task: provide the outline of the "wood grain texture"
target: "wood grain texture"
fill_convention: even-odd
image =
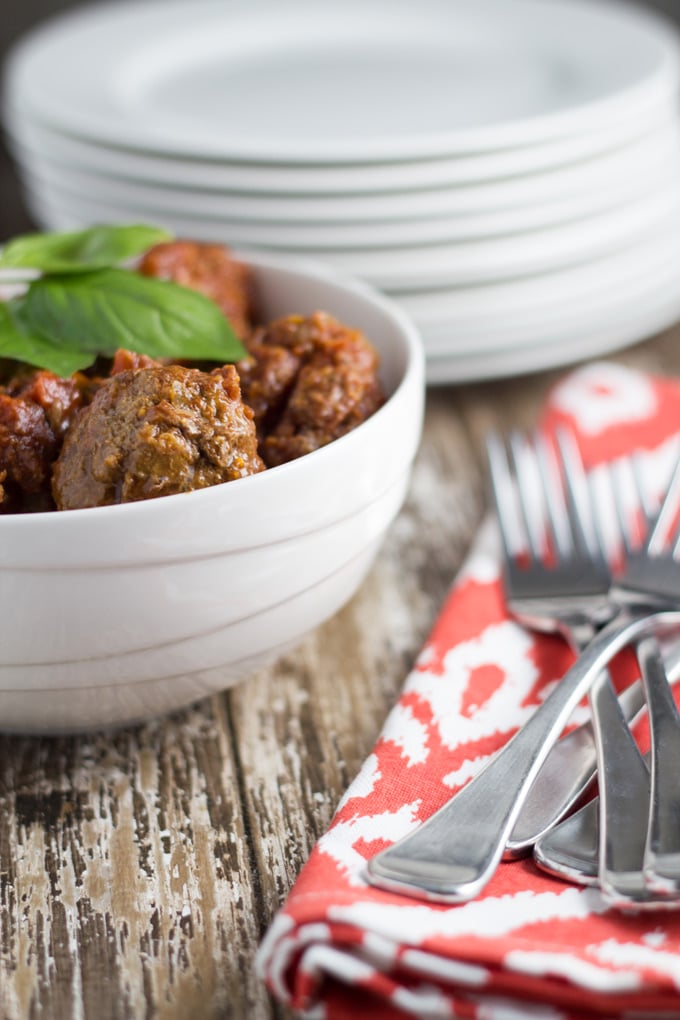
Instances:
[[[254,952],[267,926],[373,744],[469,546],[485,507],[485,478],[481,443],[488,427],[530,422],[556,373],[472,386],[440,388],[429,392],[425,431],[408,498],[359,594],[341,612],[273,666],[237,688],[164,719],[114,733],[55,739],[4,738],[0,744],[0,1016],[5,1020],[46,1017],[56,1020],[279,1018],[289,1015],[271,1001],[253,968]],[[680,329],[621,355],[618,360],[657,371],[680,373]]]

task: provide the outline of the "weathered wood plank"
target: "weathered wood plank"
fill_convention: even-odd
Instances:
[[[250,882],[251,868],[244,836],[238,784],[228,731],[217,699],[162,722],[108,736],[55,741],[7,740],[1,758],[0,824],[2,855],[0,882],[0,1009],[6,1018],[34,1016],[101,1018],[199,1016],[249,1016],[251,989],[245,989],[240,976],[259,934]]]

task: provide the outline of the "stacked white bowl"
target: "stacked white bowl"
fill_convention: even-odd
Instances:
[[[680,319],[680,124],[678,118],[680,48],[675,30],[658,16],[612,0],[355,0],[322,4],[315,0],[137,0],[84,7],[41,26],[18,44],[5,66],[4,124],[37,226],[62,230],[95,222],[152,221],[185,236],[223,242],[244,251],[272,252],[322,262],[383,289],[409,313],[423,336],[430,382],[457,382],[555,366],[625,346]]]

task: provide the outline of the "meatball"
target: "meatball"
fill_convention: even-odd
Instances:
[[[90,405],[80,413],[68,433],[53,472],[52,491],[57,508],[63,510],[136,501],[203,488],[259,472],[265,468],[257,452],[257,439],[252,411],[242,402],[237,372],[232,365],[209,373],[177,365],[157,365],[119,372],[103,383]]]
[[[243,395],[252,410],[261,440],[274,427],[282,413],[286,401],[293,387],[302,363],[301,357],[296,353],[279,345],[270,345],[260,342],[250,344],[251,354],[237,364]]]
[[[248,342],[249,356],[238,364],[244,399],[254,410],[260,441],[260,453],[267,466],[275,466],[317,449],[348,432],[369,417],[385,401],[377,376],[378,358],[375,350],[360,331],[345,326],[326,313],[317,312],[308,317],[290,316],[277,320]]]
[[[146,368],[169,362],[165,361],[160,361],[149,356],[121,348],[116,351],[111,364],[109,374],[113,376],[122,372]]]
[[[20,511],[30,509],[47,509],[45,496],[49,497],[49,482],[51,466],[57,452],[57,442],[43,409],[34,402],[0,393],[0,504],[3,511]]]
[[[60,377],[46,370],[39,370],[31,373],[27,376],[9,384],[8,392],[17,397],[38,404],[44,411],[50,426],[59,441],[63,439],[77,411],[89,401],[90,381],[83,373],[76,373],[69,378]]]
[[[52,466],[57,456],[64,437],[76,413],[87,401],[85,378],[78,373],[69,379],[63,379],[50,372],[30,370],[10,380],[0,395],[0,511],[24,512],[53,509],[50,485]]]
[[[138,268],[142,274],[171,281],[197,291],[211,299],[218,305],[240,339],[244,339],[250,334],[253,304],[253,274],[251,268],[232,258],[227,248],[221,245],[188,241],[177,241],[160,244],[150,249],[142,259]]]

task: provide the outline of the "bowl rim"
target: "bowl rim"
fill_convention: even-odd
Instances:
[[[171,512],[173,507],[208,504],[215,501],[226,486],[238,486],[241,493],[245,490],[257,493],[257,487],[271,483],[272,475],[277,478],[304,471],[320,457],[328,457],[330,451],[343,449],[352,442],[359,442],[368,430],[379,428],[382,421],[400,401],[405,391],[414,386],[425,391],[425,354],[419,332],[410,317],[395,302],[361,279],[335,271],[321,263],[310,260],[273,257],[241,248],[229,248],[234,258],[254,268],[289,273],[299,278],[312,278],[339,288],[363,300],[395,324],[404,343],[405,365],[400,379],[381,407],[352,431],[297,459],[252,475],[196,490],[150,499],[97,507],[89,507],[63,511],[56,510],[0,514],[0,537],[36,531],[48,522],[56,540],[59,532],[78,526],[78,522],[88,521],[89,526],[106,528],[111,521],[145,521],[148,516]]]

